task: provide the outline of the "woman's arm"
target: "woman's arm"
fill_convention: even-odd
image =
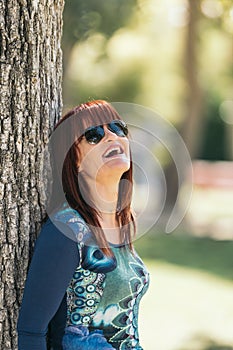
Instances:
[[[67,235],[63,234],[49,219],[42,228],[40,235],[37,241],[35,250],[30,267],[25,287],[24,294],[17,326],[18,332],[18,350],[46,350],[46,336],[49,323],[59,308],[66,292],[67,288],[75,270],[79,264],[79,254],[76,242],[70,229],[65,224],[60,224],[66,230]],[[74,239],[68,238],[68,236],[74,238]]]

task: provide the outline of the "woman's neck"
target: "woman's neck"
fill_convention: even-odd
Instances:
[[[109,180],[103,183],[89,180],[88,185],[90,192],[91,197],[95,207],[100,214],[103,220],[103,223],[105,223],[111,227],[116,227],[116,213],[117,209],[118,195],[119,181],[113,181]]]
[[[121,240],[119,224],[118,224],[115,213],[101,213],[101,217],[99,219],[100,224],[104,232],[106,238],[109,243],[118,244],[122,243]]]

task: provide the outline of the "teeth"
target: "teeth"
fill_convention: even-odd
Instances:
[[[105,153],[104,156],[105,157],[109,157],[111,153],[120,154],[123,152],[121,151],[120,147],[114,147],[116,148],[112,148]]]

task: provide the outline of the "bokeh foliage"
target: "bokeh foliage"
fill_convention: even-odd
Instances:
[[[194,133],[198,136],[195,141],[197,147],[189,147],[193,157],[202,157],[213,160],[220,159],[231,159],[232,155],[228,150],[225,138],[225,124],[221,118],[219,108],[224,100],[232,99],[232,88],[233,66],[232,55],[233,9],[231,0],[198,0],[194,2],[190,0],[159,1],[155,0],[97,0],[68,0],[65,5],[64,18],[63,50],[64,54],[64,105],[65,109],[84,101],[96,98],[102,98],[112,101],[124,101],[142,104],[157,111],[177,126],[180,131],[188,128],[193,98],[194,106],[200,103],[195,101],[193,83],[197,85],[201,95],[200,108],[196,111]],[[193,31],[193,40],[188,40],[188,31]],[[195,10],[197,12],[190,27],[190,19]],[[192,52],[194,64],[188,64]],[[219,144],[216,150],[216,139]]]

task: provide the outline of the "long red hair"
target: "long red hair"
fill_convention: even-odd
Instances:
[[[56,210],[64,203],[64,193],[66,200],[71,207],[79,212],[84,219],[90,226],[98,245],[106,255],[111,255],[112,253],[98,219],[99,212],[91,205],[84,200],[84,197],[87,198],[89,189],[84,179],[80,182],[81,173],[77,173],[78,154],[77,147],[81,136],[86,128],[95,125],[100,125],[108,123],[113,120],[122,119],[115,109],[107,102],[103,100],[94,100],[77,106],[64,115],[55,126],[54,130],[62,130],[56,140],[56,151],[53,150],[51,158],[53,177],[52,189],[49,206],[49,212]],[[132,194],[133,177],[132,158],[130,153],[130,168],[122,175],[119,185],[117,209],[116,218],[120,228],[121,238],[132,250],[132,237],[135,233],[135,219],[131,208]],[[56,173],[57,169],[57,165],[63,158],[65,163],[61,164],[62,170],[62,181]],[[70,123],[68,131],[58,127],[69,119]],[[71,139],[75,141],[70,148],[68,145]],[[65,155],[63,154],[68,148],[68,152]]]

